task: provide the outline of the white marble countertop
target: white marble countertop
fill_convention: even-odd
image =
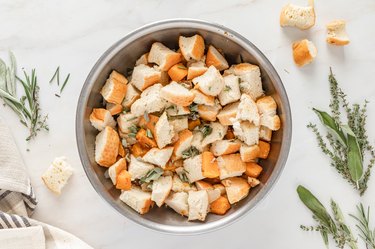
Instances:
[[[96,248],[149,248],[156,245],[166,248],[279,248],[325,248],[319,234],[302,232],[299,228],[300,223],[312,224],[311,215],[299,201],[295,190],[298,184],[307,185],[327,205],[331,197],[338,201],[345,213],[355,211],[355,205],[360,200],[356,193],[345,183],[329,165],[329,160],[319,151],[314,137],[305,125],[310,121],[317,121],[310,108],[314,106],[324,108],[328,106],[328,70],[331,65],[342,86],[349,94],[352,101],[370,100],[368,127],[375,126],[375,86],[373,78],[375,63],[375,2],[371,0],[340,0],[316,1],[317,23],[311,30],[303,32],[298,30],[282,29],[278,25],[279,11],[289,1],[259,0],[205,1],[159,1],[81,0],[52,1],[0,0],[0,56],[5,59],[7,50],[12,50],[17,57],[19,66],[27,69],[36,68],[38,73],[42,110],[49,115],[50,133],[41,133],[36,140],[28,143],[24,140],[27,132],[8,108],[0,107],[0,114],[10,127],[30,172],[32,183],[39,200],[39,205],[33,217],[71,232]],[[293,141],[288,161],[282,176],[266,199],[253,211],[240,221],[219,231],[197,236],[180,237],[161,234],[144,228],[123,217],[105,203],[96,193],[87,179],[80,163],[75,140],[75,113],[77,100],[84,81],[91,68],[102,53],[115,42],[132,30],[153,21],[178,17],[196,18],[222,24],[242,34],[262,50],[274,65],[284,83],[290,100],[293,117]],[[66,155],[76,172],[59,198],[47,190],[39,177],[56,156]],[[313,64],[301,69],[294,65],[291,54],[291,41],[309,37],[318,47],[318,55]],[[325,25],[329,20],[343,18],[348,21],[347,29],[352,43],[344,48],[328,46],[325,41]],[[49,85],[48,81],[59,64],[62,75],[71,72],[71,79],[60,99],[54,96],[58,87]],[[362,200],[375,208],[375,199],[369,197],[375,194],[375,175],[370,182],[369,191]],[[371,141],[375,139],[375,130],[369,129]],[[295,3],[304,4],[308,1],[294,0]]]

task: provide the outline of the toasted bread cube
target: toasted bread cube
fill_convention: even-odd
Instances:
[[[156,165],[164,169],[167,163],[171,157],[174,149],[173,147],[166,147],[162,149],[154,148],[150,149],[143,157],[143,161]]]
[[[128,113],[124,114],[122,112],[117,119],[118,127],[120,132],[126,134],[130,133],[132,132],[128,129],[130,128],[137,125],[139,121],[139,117],[137,117],[133,114],[132,113]]]
[[[130,163],[128,168],[128,172],[129,172],[131,176],[131,180],[133,181],[137,179],[141,179],[143,177],[151,170],[155,168],[153,165],[139,160],[135,157],[132,155],[130,155]]]
[[[279,116],[277,115],[272,116],[268,115],[261,115],[260,123],[261,125],[266,127],[274,131],[276,131],[280,129],[281,125],[281,121]]]
[[[240,102],[236,102],[225,106],[218,114],[217,117],[219,121],[221,124],[226,126],[229,125],[233,125],[232,119],[233,119],[236,117],[238,109],[239,103]]]
[[[185,170],[186,175],[190,183],[193,183],[204,178],[203,174],[202,173],[202,154],[191,157],[187,159],[183,162],[183,167]]]
[[[169,195],[169,196],[165,201],[166,205],[171,208],[175,211],[181,215],[186,216],[187,216],[189,212],[188,199],[188,193],[184,192],[177,192]]]
[[[139,122],[138,124],[139,126],[144,128],[150,130],[153,136],[155,136],[155,128],[157,121],[158,123],[159,118],[158,116],[151,114],[145,114],[139,118]],[[145,118],[146,116],[146,120]]]
[[[180,62],[182,58],[181,54],[173,51],[159,42],[156,42],[152,44],[151,49],[148,56],[148,61],[152,63],[156,63],[160,68],[163,71],[167,71],[174,65]]]
[[[220,215],[224,215],[230,208],[231,207],[229,202],[227,198],[224,196],[220,196],[219,198],[210,204],[210,212],[216,214]]]
[[[167,85],[162,88],[160,93],[161,97],[170,102],[178,106],[189,106],[193,101],[195,97],[194,93],[192,92],[191,92],[180,84],[176,82],[172,81],[171,83]]]
[[[257,104],[255,102],[250,96],[246,94],[241,94],[240,104],[238,105],[238,109],[236,117],[237,120],[249,121],[249,122],[254,124],[255,126],[259,126],[260,122],[260,116],[258,110]]]
[[[179,36],[179,46],[182,54],[186,61],[189,61],[193,60],[197,61],[201,60],[204,55],[205,45],[204,40],[202,36],[196,34],[196,35],[189,37]]]
[[[213,142],[210,151],[216,156],[218,156],[235,153],[236,152],[240,149],[241,145],[242,144],[238,141],[224,140],[220,140]]]
[[[139,98],[141,94],[132,84],[128,84],[127,86],[127,90],[124,98],[122,102],[122,106],[124,106],[126,108],[130,108],[133,103]]]
[[[272,138],[272,130],[264,126],[261,126],[260,129],[260,131],[259,135],[260,139],[265,141],[270,142]]]
[[[260,140],[258,144],[260,150],[259,151],[258,157],[262,159],[267,159],[270,151],[270,143],[265,142]]]
[[[224,185],[220,184],[222,183],[218,183],[213,185],[214,189],[218,189],[219,190],[221,195],[225,195],[226,193]]]
[[[120,104],[107,103],[106,105],[106,109],[109,111],[112,116],[116,115],[122,112],[123,110],[123,106]]]
[[[166,112],[164,112],[160,117],[156,124],[155,129],[155,137],[157,144],[159,148],[160,149],[164,148],[166,145],[170,144],[174,135],[174,133],[173,126],[169,123]]]
[[[185,107],[172,104],[173,105],[169,105],[166,110],[168,115],[168,116],[172,117],[184,115],[190,114],[190,110],[189,107]]]
[[[144,115],[144,113],[150,113],[159,112],[163,110],[167,105],[167,101],[160,96],[160,92],[163,86],[160,84],[156,84],[144,90],[141,95],[141,98],[137,100],[132,104],[131,109],[131,113],[138,117]]]
[[[204,62],[198,61],[199,62],[194,62],[187,65],[189,65],[188,69],[187,80],[191,80],[195,78],[204,74],[208,69],[205,64]]]
[[[234,135],[232,127],[228,127],[227,132],[224,138],[230,140],[231,140],[235,139],[235,135]]]
[[[280,129],[281,123],[280,119],[278,115],[276,115],[277,105],[274,99],[270,96],[266,96],[259,99],[258,99],[256,103],[260,114],[260,124],[272,130],[276,130]]]
[[[199,131],[194,131],[193,133],[193,137],[191,142],[191,146],[195,146],[194,147],[199,150],[197,151],[203,152],[206,148],[209,145],[207,144],[202,144],[203,138],[203,136],[201,132]]]
[[[174,81],[178,82],[181,81],[187,76],[188,72],[188,68],[186,67],[181,63],[180,63],[173,66],[168,70],[168,74],[170,78]]]
[[[343,46],[349,44],[350,42],[349,38],[345,30],[346,22],[343,20],[336,20],[327,24],[327,40],[326,38],[327,43],[339,46]]]
[[[139,213],[144,214],[148,212],[150,208],[152,203],[151,198],[151,193],[147,192],[144,192],[138,187],[133,186],[130,190],[123,191],[119,198],[122,201]]]
[[[190,147],[193,138],[193,134],[190,130],[186,129],[187,130],[184,130],[179,133],[179,137],[178,141],[174,144],[174,151],[175,159],[179,159],[182,158],[182,153]]]
[[[246,165],[246,169],[245,174],[250,177],[257,178],[258,178],[261,173],[263,169],[260,165],[254,162],[247,162]]]
[[[116,185],[116,189],[126,190],[130,190],[131,188],[131,176],[129,172],[125,170],[122,170],[117,176]]]
[[[113,128],[116,126],[116,123],[111,114],[110,111],[107,110],[102,108],[94,108],[89,118],[92,125],[93,126],[98,130],[101,131],[107,126],[109,126]]]
[[[136,137],[137,140],[142,146],[152,148],[157,147],[157,145],[154,139],[149,137],[145,129],[141,129],[137,132]]]
[[[113,70],[102,89],[100,93],[107,102],[117,104],[121,104],[125,96],[127,89],[127,85],[128,81],[125,77],[114,70]]]
[[[205,146],[210,144],[216,141],[221,140],[223,139],[228,127],[226,126],[221,125],[219,122],[212,122],[208,125],[212,128],[212,132],[204,138],[201,141],[201,147],[205,147]]]
[[[141,91],[159,82],[160,82],[161,76],[161,72],[155,68],[153,67],[148,66],[148,65],[141,64],[139,65],[134,67],[132,74],[131,83],[134,86]]]
[[[177,192],[187,192],[192,190],[196,190],[196,187],[194,185],[187,183],[189,182],[184,182],[180,179],[178,175],[174,174],[176,175],[173,175],[172,191]],[[177,170],[176,171],[176,174],[178,170],[177,169],[182,169],[183,171],[183,167],[175,169]]]
[[[310,1],[310,3],[308,7],[293,5],[295,4],[288,4],[285,6],[283,8],[280,15],[280,24],[283,28],[284,27],[286,26],[300,28],[298,29],[305,30],[311,28],[315,23],[315,13],[313,3],[313,1]]]
[[[256,126],[247,121],[241,122],[236,121],[233,123],[233,127],[234,133],[237,137],[239,139],[245,143],[250,146],[258,143],[259,139],[259,126]]]
[[[192,80],[194,84],[195,84],[200,91],[207,95],[213,96],[217,96],[222,90],[224,87],[224,79],[220,73],[214,66],[210,66],[206,72],[200,76],[196,77]]]
[[[126,155],[126,154],[123,144],[122,145],[122,140],[120,140],[118,150],[118,155],[121,157],[125,157]]]
[[[260,148],[257,144],[249,146],[245,144],[242,144],[240,148],[240,150],[241,160],[244,162],[253,162],[259,156],[260,152]]]
[[[227,69],[229,67],[228,63],[225,58],[214,46],[210,45],[207,52],[206,58],[206,62],[207,66],[214,66],[220,71]]]
[[[201,124],[200,119],[195,119],[197,120],[188,120],[188,129],[192,131],[193,130],[195,130],[193,129]]]
[[[188,200],[189,210],[188,219],[189,221],[194,220],[199,220],[204,221],[208,212],[209,206],[208,194],[205,190],[201,190],[199,191],[189,191]]]
[[[111,166],[110,166],[108,170],[108,174],[114,186],[117,182],[117,177],[121,171],[128,169],[127,168],[127,164],[125,158],[121,158],[115,163]]]
[[[230,74],[231,75],[224,76],[224,87],[223,89],[218,96],[221,105],[226,105],[237,101],[240,99],[241,95],[239,84],[241,79],[237,76]]]
[[[182,118],[177,118],[170,120],[170,123],[173,127],[175,135],[182,131],[188,129],[188,117],[184,117]]]
[[[42,179],[46,186],[54,193],[58,195],[60,195],[62,190],[65,186],[73,173],[73,168],[66,162],[66,158],[64,157],[57,157],[53,162],[47,170],[42,176]]]
[[[304,66],[311,63],[315,58],[317,55],[317,49],[314,44],[310,41],[306,39],[305,39],[298,41],[294,42],[292,46],[293,52],[293,56],[295,64],[300,67]]]
[[[137,60],[135,64],[135,66],[141,65],[142,64],[147,65],[149,63],[148,60],[148,54],[150,53],[146,53],[142,55],[141,55]]]
[[[222,180],[226,178],[237,176],[241,176],[246,170],[246,166],[244,162],[243,163],[240,157],[240,154],[236,153],[238,154],[233,154],[225,155],[218,157],[217,160],[220,172],[220,179]]]
[[[198,105],[198,113],[201,119],[208,121],[215,121],[219,112],[222,108],[219,104],[215,104],[214,106],[200,105]]]
[[[172,188],[172,177],[170,176],[162,176],[157,179],[158,180],[153,181],[152,190],[151,200],[155,201],[156,205],[160,207],[163,205],[170,192]]]
[[[247,181],[247,180],[240,177],[232,177],[222,181],[222,184],[225,186],[228,199],[230,204],[233,204],[243,199],[249,194],[250,186]]]
[[[197,89],[191,89],[193,90],[189,90],[195,95],[193,102],[199,105],[214,106],[215,104],[215,97],[213,96],[206,95],[199,90]]]
[[[218,165],[213,154],[209,151],[206,151],[202,153],[202,173],[204,177],[209,178],[214,178],[219,177],[220,174]]]
[[[252,177],[248,177],[248,182],[251,188],[252,186],[252,188],[255,187],[260,184],[260,181],[257,179]]]
[[[109,167],[116,162],[117,157],[118,153],[118,145],[120,141],[118,134],[114,129],[109,126],[107,126],[96,136],[95,147],[95,160],[100,166]]]
[[[144,146],[143,146],[139,143],[134,143],[136,144],[132,145],[131,150],[131,154],[135,156],[133,157],[143,157],[149,150],[149,148],[147,148]]]

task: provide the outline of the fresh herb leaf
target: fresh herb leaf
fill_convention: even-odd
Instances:
[[[187,68],[186,67],[182,65],[180,65],[176,66],[180,69],[187,70]]]
[[[128,128],[130,132],[136,134],[140,129],[141,128],[134,124],[132,125]]]
[[[356,226],[359,231],[359,235],[360,237],[365,243],[368,249],[375,249],[375,228],[371,228],[370,225],[370,207],[367,208],[367,212],[366,212],[362,203],[360,203],[357,207],[357,215],[350,214],[351,217],[355,219],[357,223]]]
[[[225,85],[224,91],[229,92],[232,88],[231,87],[227,85],[226,87]]]
[[[192,146],[182,152],[182,158],[185,159],[192,157],[193,157],[200,154],[200,152],[196,147]]]
[[[326,127],[337,139],[342,145],[346,146],[346,140],[345,136],[340,127],[332,117],[327,113],[313,108],[313,110],[318,116],[321,121]]]
[[[189,180],[187,176],[186,172],[181,172],[183,173],[178,174],[178,178],[179,177],[181,181],[185,182],[189,182]]]
[[[149,138],[153,139],[153,137],[152,132],[148,129],[146,129],[146,136]]]
[[[144,118],[146,122],[149,122],[150,120],[149,116],[147,112],[144,112]]]
[[[164,173],[163,169],[159,168],[160,167],[155,167],[155,168],[149,171],[145,176],[140,179],[140,183],[150,183],[150,182],[158,179]]]
[[[213,129],[212,128],[209,124],[204,124],[200,126],[199,129],[203,136],[203,138],[204,138],[211,134]]]
[[[61,94],[65,87],[68,82],[70,75],[70,73],[69,73],[64,81],[64,82],[60,90],[60,94]]]
[[[197,120],[199,117],[198,108],[198,104],[194,103],[193,103],[189,106],[190,114],[188,115],[188,119],[193,120]]]
[[[121,140],[122,144],[123,147],[127,147],[128,146],[127,142],[125,138],[124,138]]]
[[[57,75],[59,71],[60,67],[59,65],[56,70],[55,71],[55,72],[49,82],[51,84]]]
[[[359,188],[358,182],[361,178],[363,174],[362,158],[360,149],[357,141],[355,137],[351,135],[348,134],[348,152],[347,156],[349,172],[351,176],[351,179],[357,184],[357,188]]]

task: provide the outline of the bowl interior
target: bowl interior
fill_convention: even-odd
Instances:
[[[77,140],[83,165],[90,180],[97,192],[119,212],[135,221],[148,227],[167,232],[186,233],[200,232],[214,229],[227,224],[239,217],[252,208],[268,192],[283,168],[288,152],[290,136],[290,114],[288,102],[281,82],[277,74],[266,58],[250,43],[234,32],[219,26],[196,22],[187,22],[180,21],[149,26],[134,32],[118,42],[103,55],[89,75],[81,94],[78,107],[77,118]],[[251,189],[249,196],[233,206],[225,216],[209,215],[205,222],[188,222],[186,218],[167,208],[153,208],[147,215],[140,215],[119,200],[120,191],[114,188],[110,180],[104,177],[105,168],[98,166],[94,159],[95,137],[98,132],[90,125],[89,116],[93,108],[102,107],[103,100],[99,92],[109,74],[113,69],[126,75],[134,66],[136,60],[144,53],[148,52],[153,42],[158,41],[173,49],[178,49],[178,35],[190,36],[198,33],[204,37],[206,44],[211,44],[223,50],[227,59],[230,64],[247,62],[259,65],[261,69],[263,86],[266,94],[274,97],[278,105],[278,113],[281,119],[282,127],[279,131],[274,132],[271,144],[271,151],[268,159],[260,161],[263,171],[260,177],[261,184],[255,188]]]

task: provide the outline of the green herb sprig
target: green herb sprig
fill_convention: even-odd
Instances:
[[[159,168],[160,167],[155,167],[155,168],[149,171],[145,176],[140,179],[140,184],[145,183],[151,183],[149,182],[154,181],[160,178],[164,172],[163,169]]]
[[[56,82],[59,87],[60,85],[60,66],[58,66],[55,71],[55,72],[49,82],[51,85],[56,78]],[[70,76],[70,72],[66,77],[63,83],[60,88],[59,93],[60,91],[60,95],[62,93],[69,80]],[[57,95],[56,93],[55,95],[59,97],[58,93]]]
[[[193,157],[200,154],[199,150],[195,147],[194,146],[190,146],[190,147],[182,152],[182,158],[185,159],[192,157]]]
[[[357,207],[357,215],[350,214],[351,217],[355,219],[357,223],[356,226],[360,233],[359,236],[365,243],[367,247],[367,249],[375,249],[375,228],[370,228],[370,207],[367,208],[367,213],[365,210],[362,203],[360,203]]]

